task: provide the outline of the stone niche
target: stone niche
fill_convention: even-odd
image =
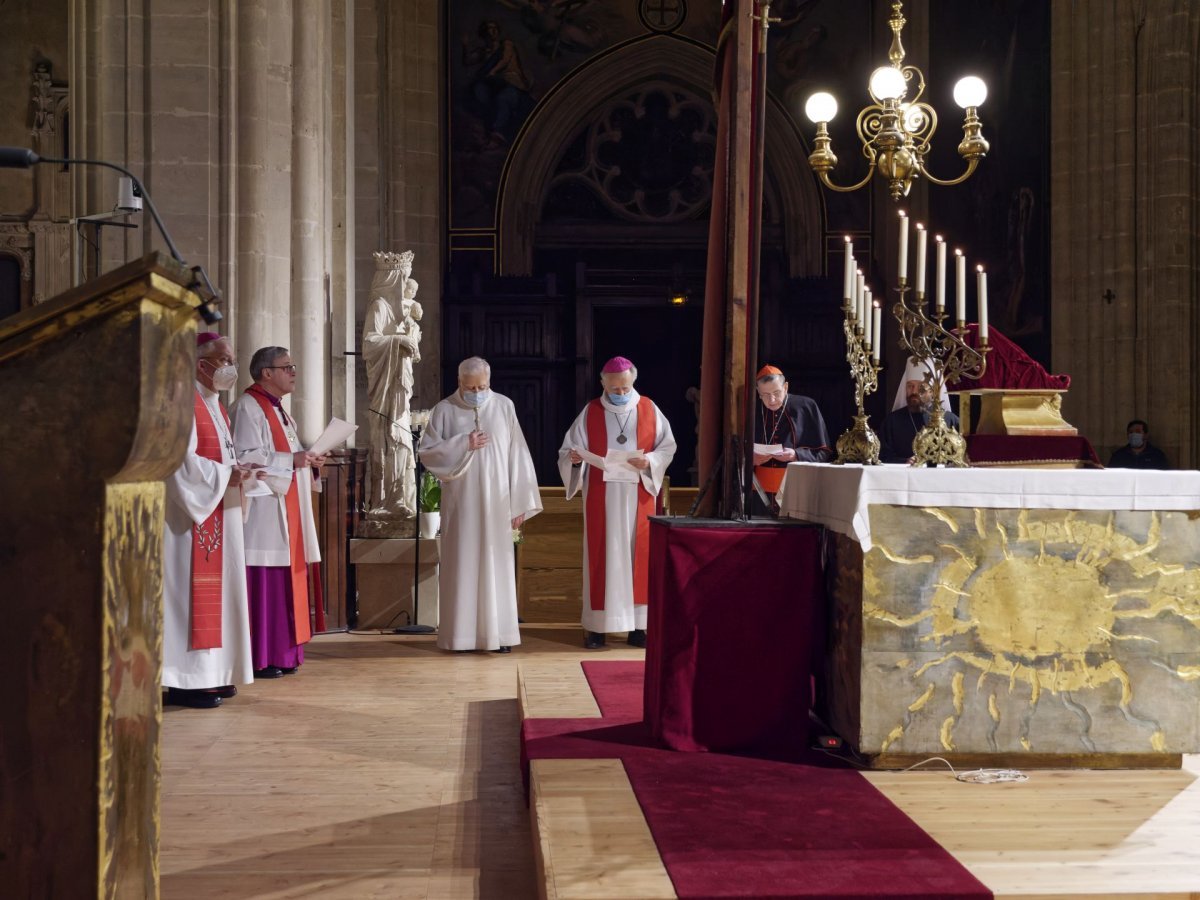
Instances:
[[[900,766],[934,755],[998,761],[994,764],[1111,767],[1180,765],[1180,754],[1200,751],[1200,567],[1200,514],[1184,512],[969,509],[869,506],[873,547],[864,555],[856,541],[836,535],[831,581],[834,609],[826,686],[830,724],[878,767]]]

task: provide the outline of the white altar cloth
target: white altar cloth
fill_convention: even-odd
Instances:
[[[790,463],[779,498],[782,516],[811,521],[858,540],[864,553],[872,547],[868,507],[873,504],[927,507],[1111,510],[1200,510],[1200,471],[1168,471],[1117,469],[918,468],[903,464],[871,466],[818,463]]]

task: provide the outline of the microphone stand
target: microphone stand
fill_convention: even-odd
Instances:
[[[419,623],[420,543],[422,539],[420,530],[421,498],[421,476],[424,469],[416,452],[420,436],[420,429],[412,426],[411,430],[413,445],[415,484],[416,489],[415,493],[417,512],[417,529],[415,537],[414,552],[413,601],[413,614],[409,625],[393,628],[393,634],[430,634],[436,632],[434,627]]]
[[[31,150],[11,147],[0,147],[0,168],[28,168],[43,163],[70,165],[88,165],[104,167],[114,170],[131,179],[135,192],[142,197],[174,260],[192,273],[192,280],[187,288],[201,295],[202,301],[197,310],[206,324],[214,324],[224,317],[213,305],[220,302],[220,293],[212,284],[202,266],[188,266],[169,234],[149,194],[139,179],[126,168],[107,161],[80,159],[44,157]]]

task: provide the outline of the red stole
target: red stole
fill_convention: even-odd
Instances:
[[[287,515],[293,607],[293,640],[297,645],[311,640],[308,588],[308,574],[304,546],[304,534],[299,502],[297,480],[294,473],[291,484],[285,498]],[[279,417],[275,413],[271,395],[256,384],[245,391],[259,403],[270,426],[274,447],[277,452],[294,454]]]
[[[192,529],[191,605],[189,645],[192,650],[220,648],[222,644],[222,587],[224,520],[224,496],[210,516]],[[223,463],[222,442],[209,408],[198,389],[194,393],[194,414],[197,437],[196,454],[218,463]],[[228,429],[229,419],[223,406],[217,403]]]
[[[605,606],[606,572],[606,486],[601,469],[589,465],[587,476],[589,480],[585,506],[585,515],[589,569],[590,606],[594,610],[603,610]],[[655,499],[646,489],[639,478],[637,489],[636,529],[633,551],[633,588],[635,605],[646,605],[648,594],[649,517],[655,511]],[[586,413],[586,429],[589,452],[604,458],[608,451],[606,412],[600,399],[589,402]],[[637,406],[637,421],[636,447],[646,453],[652,452],[655,444],[657,417],[653,404],[647,397],[640,397]]]

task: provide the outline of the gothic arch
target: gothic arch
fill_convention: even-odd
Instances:
[[[673,35],[653,35],[642,38],[590,61],[559,83],[539,103],[523,127],[506,162],[498,190],[499,273],[503,275],[532,275],[535,234],[550,182],[569,141],[610,99],[654,79],[674,79],[704,96],[711,95],[714,56],[711,50]],[[785,244],[791,276],[810,275],[820,271],[824,207],[806,161],[807,151],[785,113],[775,104],[768,101],[765,134],[765,168],[780,201]],[[561,135],[561,143],[541,140],[542,135]]]

